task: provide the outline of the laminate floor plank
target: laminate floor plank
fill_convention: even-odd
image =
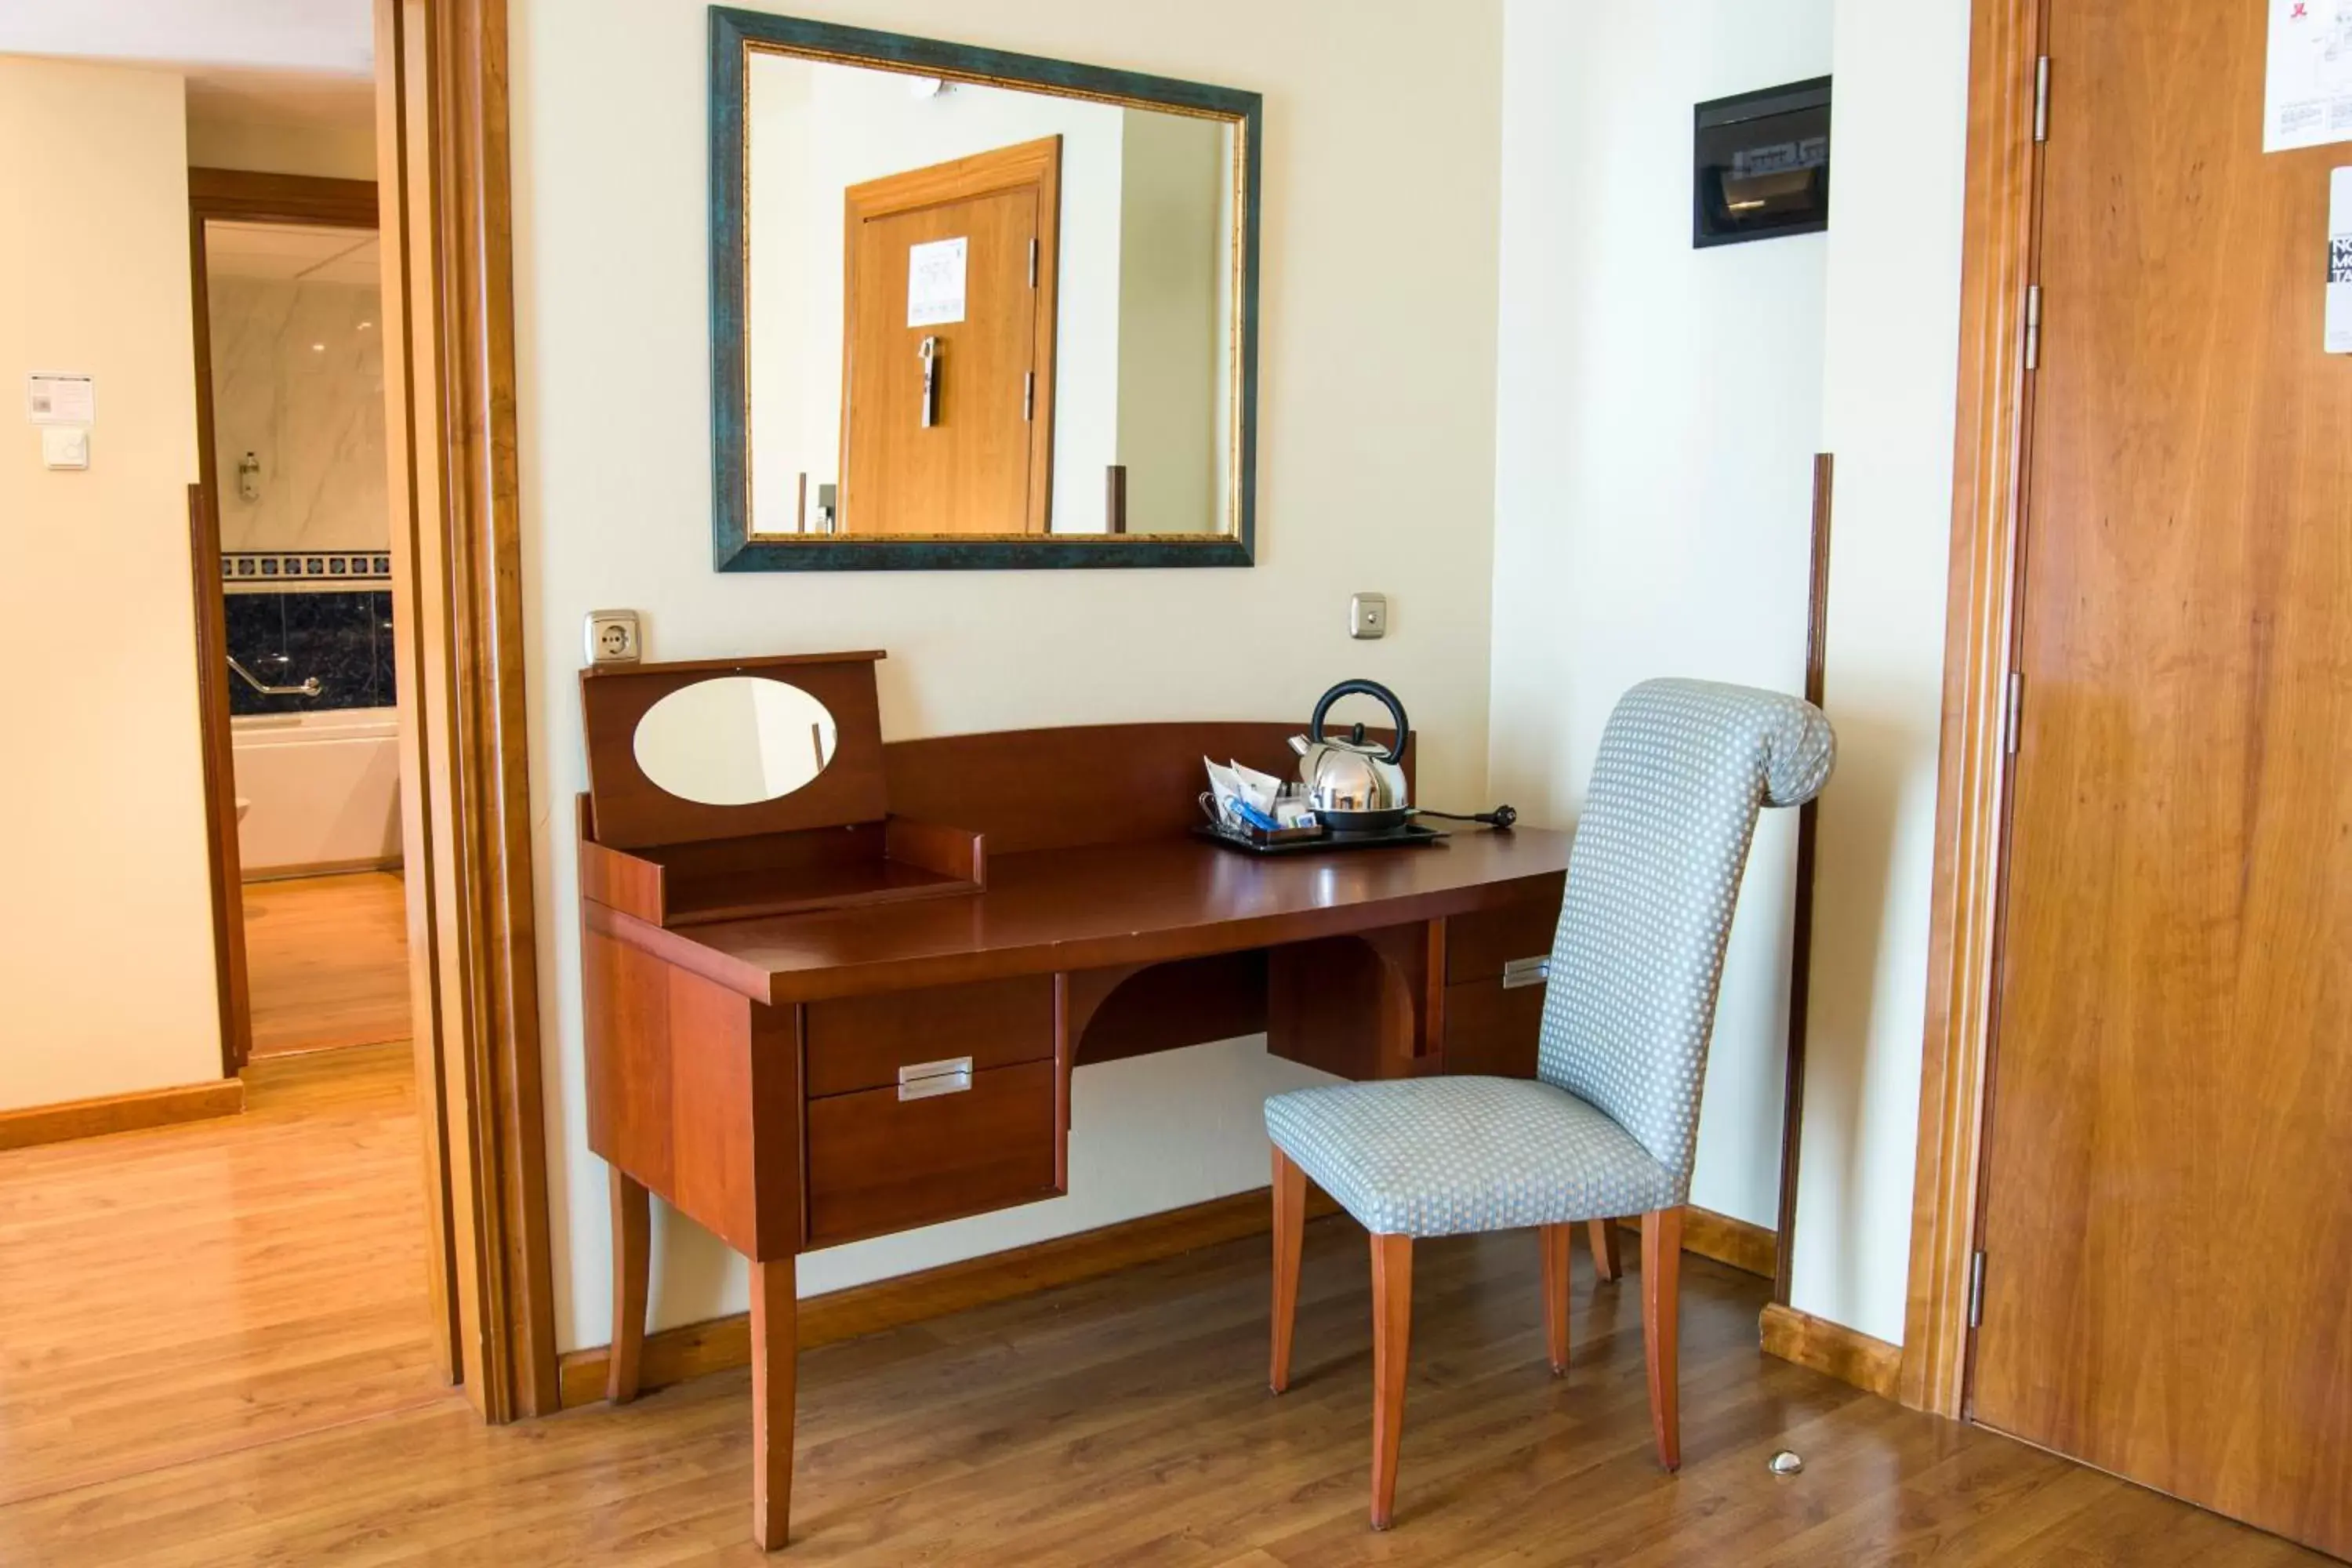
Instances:
[[[395,1044],[257,1061],[247,1071],[247,1109],[238,1116],[0,1153],[0,1503],[14,1504],[231,1451],[264,1448],[289,1436],[456,1397],[439,1382],[433,1359],[419,1144],[410,1047]]]
[[[412,1038],[404,879],[397,872],[361,872],[248,883],[242,887],[253,1057],[259,1058]]]
[[[1548,1373],[1531,1237],[1465,1237],[1416,1247],[1415,1339],[1394,1530],[1367,1531],[1370,1407],[1369,1284],[1362,1232],[1336,1217],[1308,1224],[1292,1392],[1264,1391],[1267,1245],[1259,1237],[811,1352],[804,1357],[790,1563],[1007,1568],[1307,1568],[1311,1565],[1848,1564],[2283,1567],[2323,1559],[1989,1433],[1917,1415],[1761,1354],[1755,1342],[1761,1283],[1693,1257],[1685,1266],[1685,1469],[1665,1476],[1650,1448],[1637,1277],[1602,1285],[1578,1249],[1570,1374]],[[331,1563],[375,1568],[762,1563],[749,1541],[749,1375],[740,1371],[659,1391],[622,1410],[595,1405],[509,1428],[483,1428],[462,1405],[444,1401],[0,1507],[0,1562],[136,1568]],[[1806,1456],[1804,1475],[1774,1478],[1765,1462],[1781,1446]]]

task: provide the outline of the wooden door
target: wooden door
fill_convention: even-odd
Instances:
[[[847,191],[842,484],[837,526],[842,532],[907,535],[1024,534],[1046,532],[1050,512],[1050,445],[1059,140],[1055,137],[865,183]],[[942,260],[957,277],[955,304],[941,309],[937,288],[922,289],[924,310],[908,286],[918,259]]]
[[[2051,0],[2052,106],[2042,218],[2042,337],[2033,391],[2018,667],[2022,672],[1986,1170],[1981,1325],[1974,1347],[1971,1415],[1987,1425],[2338,1554],[2352,1554],[2352,360],[2322,353],[2328,174],[2352,145],[2265,156],[2261,149],[2267,5],[2150,0]]]

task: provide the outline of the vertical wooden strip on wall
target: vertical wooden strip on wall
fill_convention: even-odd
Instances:
[[[1808,1027],[1818,800],[1812,798],[1800,807],[1792,914],[1790,967],[1785,1058],[1782,1147],[1776,1239],[1773,1302],[1786,1307],[1790,1299],[1802,1118],[1806,1032]],[[1824,703],[1827,613],[1834,478],[1834,456],[1820,452],[1813,461],[1808,632],[1803,696],[1817,708]]]
[[[428,1275],[437,1303],[433,1327],[441,1372],[486,1415],[488,1376],[483,1364],[476,1182],[468,1143],[452,1147],[452,1131],[471,1120],[462,1075],[449,1075],[443,1047],[438,923],[444,884],[430,780],[435,757],[425,699],[440,674],[427,629],[442,625],[440,602],[429,593],[440,551],[438,465],[431,439],[433,375],[415,362],[431,344],[430,165],[415,153],[425,121],[421,0],[375,0],[377,148],[386,443],[403,848],[415,1084],[428,1202]]]
[[[517,455],[505,0],[453,0],[426,8],[438,361],[447,552],[443,562],[450,722],[445,742],[456,833],[447,842],[460,917],[442,932],[463,983],[443,1001],[458,1011],[478,1108],[478,1163],[488,1205],[496,1210],[497,1268],[488,1297],[502,1340],[508,1415],[551,1414],[558,1406],[537,1006]]]
[[[2040,161],[2032,135],[2036,70],[2043,30],[2041,0],[1976,0],[1972,26],[1953,514],[1925,1036],[1900,1400],[1907,1405],[1954,1417],[1962,1414],[1968,1343],[1967,1300],[1975,1228],[2000,878],[1999,847],[2007,780],[2002,729],[2012,642],[2022,473],[2031,385],[2023,359],[2025,300],[2033,274]]]

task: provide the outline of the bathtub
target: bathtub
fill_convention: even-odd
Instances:
[[[350,709],[233,717],[231,723],[243,878],[251,880],[399,866],[401,855],[397,713],[393,709]]]

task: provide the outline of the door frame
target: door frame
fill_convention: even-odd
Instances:
[[[1954,1418],[1966,1416],[1971,1332],[1968,1321],[1973,1258],[1979,1247],[1986,1118],[1990,1094],[2011,766],[2005,731],[2020,596],[2033,379],[2025,362],[2027,291],[2038,274],[2043,148],[2035,139],[2037,85],[2047,26],[2044,0],[1973,0],[1953,504],[1926,1013],[1905,1332],[1897,1392],[1903,1405]]]
[[[410,851],[412,993],[417,1003],[419,1080],[428,1191],[440,1198],[436,1283],[467,1399],[491,1423],[559,1409],[533,893],[516,395],[507,0],[374,0],[380,217],[385,268],[383,331],[408,352],[386,356],[387,448],[391,462],[395,635],[403,656],[402,701],[416,717],[402,726],[404,839]]]
[[[835,533],[847,535],[855,498],[850,480],[850,423],[856,375],[859,234],[864,222],[1033,187],[1038,200],[1032,350],[1034,380],[1030,414],[1029,463],[1031,476],[1024,532],[1041,537],[1050,533],[1056,339],[1058,314],[1059,203],[1063,138],[1055,134],[860,183],[845,191],[842,378]],[[901,539],[960,538],[954,535],[885,534]]]
[[[244,937],[241,863],[237,829],[224,595],[219,571],[220,540],[205,224],[216,220],[377,230],[379,195],[375,182],[192,167],[188,171],[191,286],[199,479],[191,490],[192,552],[196,598],[197,685],[205,789],[216,984],[224,1078],[237,1076],[250,1058],[251,1015]]]

